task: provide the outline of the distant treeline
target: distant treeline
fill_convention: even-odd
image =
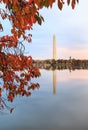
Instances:
[[[68,69],[72,70],[79,69],[88,69],[88,60],[71,59],[72,58],[70,58],[69,60],[61,59],[56,60],[52,59],[42,60],[33,60],[33,64],[34,66],[39,68],[42,69],[54,70],[55,69]]]

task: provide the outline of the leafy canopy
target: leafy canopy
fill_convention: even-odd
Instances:
[[[43,17],[39,14],[39,10],[45,7],[51,7],[52,9],[53,3],[57,2],[58,7],[61,11],[62,9],[64,4],[65,4],[64,0],[56,0],[58,1],[54,0],[0,0],[0,4],[4,3],[5,5],[6,10],[2,9],[0,9],[0,14],[2,19],[5,20],[3,19],[8,19],[11,23],[12,24],[12,28],[11,30],[12,36],[2,36],[4,37],[0,38],[0,41],[9,41],[8,46],[9,47],[13,46],[16,47],[19,39],[20,39],[22,36],[23,40],[28,40],[26,41],[31,42],[31,36],[29,33],[27,36],[26,31],[32,29],[33,24],[37,23],[36,22],[41,25],[42,23],[42,21],[44,21]],[[77,2],[78,4],[78,0],[67,0],[67,4],[69,5],[71,4],[73,10],[76,4]],[[3,30],[3,27],[1,23],[0,24],[0,30]],[[4,46],[6,45],[4,42]]]
[[[33,83],[31,82],[31,78],[37,77],[40,76],[40,72],[39,72],[38,68],[34,67],[32,61],[32,57],[30,56],[24,56],[23,51],[24,50],[23,41],[31,42],[31,39],[32,35],[27,33],[26,32],[32,29],[33,25],[33,24],[38,23],[40,26],[44,20],[44,18],[40,15],[39,10],[45,7],[48,8],[48,7],[52,8],[53,4],[56,2],[59,9],[60,10],[62,10],[64,4],[65,4],[64,0],[20,0],[0,0],[0,5],[4,5],[5,6],[0,6],[0,29],[1,33],[4,29],[3,24],[2,25],[3,21],[4,20],[8,19],[10,21],[11,25],[11,36],[10,34],[1,36],[0,39],[0,110],[5,109],[3,108],[7,106],[5,103],[5,98],[3,98],[3,94],[4,88],[6,91],[6,96],[7,100],[12,102],[14,99],[16,95],[20,95],[24,96],[24,95],[28,96],[32,93],[30,92],[31,88],[32,90],[39,87],[39,84],[37,83]],[[67,5],[71,5],[72,9],[74,9],[76,4],[80,1],[77,0],[66,0]],[[13,109],[10,109],[10,111],[11,113]]]

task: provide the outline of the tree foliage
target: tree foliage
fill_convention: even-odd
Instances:
[[[26,32],[32,29],[33,25],[33,24],[38,23],[40,26],[44,20],[44,18],[40,15],[39,10],[45,7],[48,8],[48,7],[52,8],[53,5],[56,1],[58,6],[58,7],[61,11],[65,3],[64,0],[20,0],[0,0],[0,10],[0,30],[1,32],[4,30],[3,23],[2,25],[3,21],[4,20],[8,19],[10,21],[11,25],[11,36],[10,34],[6,35],[0,37],[0,110],[4,109],[4,107],[6,107],[3,96],[3,91],[6,90],[6,98],[7,100],[12,102],[14,100],[15,96],[20,95],[24,96],[24,95],[28,96],[32,93],[30,92],[31,88],[32,90],[39,87],[39,84],[37,83],[35,84],[31,82],[31,78],[37,77],[40,76],[40,72],[39,72],[38,68],[35,68],[32,63],[32,57],[30,56],[24,56],[23,51],[24,50],[23,41],[27,42],[31,42],[31,39],[32,35],[27,33]],[[69,6],[71,4],[73,10],[78,0],[66,0],[66,2]],[[11,113],[13,109],[10,109],[10,111]]]
[[[10,42],[9,44],[8,42],[8,46],[10,47],[12,46],[16,47],[19,39],[20,38],[22,37],[23,39],[28,41],[29,43],[31,40],[31,36],[30,34],[26,35],[26,30],[30,30],[32,28],[33,24],[35,24],[37,21],[41,26],[42,22],[43,21],[44,21],[43,17],[39,14],[39,10],[45,7],[50,7],[52,8],[53,3],[57,1],[56,0],[0,0],[1,5],[3,2],[5,5],[5,9],[0,9],[0,14],[2,19],[5,20],[3,19],[8,19],[11,23],[12,24],[12,28],[11,30],[12,36],[7,37],[9,36],[2,37],[2,39],[0,39],[0,42],[3,38],[4,39]],[[74,9],[75,6],[78,1],[79,0],[67,0],[67,3],[69,6],[70,2],[73,9]],[[57,3],[58,1],[58,8],[61,10],[65,2],[62,0],[58,0]],[[3,27],[1,23],[0,24],[0,30],[3,30]],[[5,47],[5,44],[4,45]]]

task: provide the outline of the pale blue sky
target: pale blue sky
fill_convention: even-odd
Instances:
[[[25,43],[25,54],[28,55],[33,55],[31,56],[35,59],[41,59],[52,58],[53,35],[55,34],[56,35],[57,47],[57,58],[70,58],[68,57],[72,56],[72,58],[77,58],[88,59],[88,0],[79,0],[79,3],[73,11],[69,5],[69,7],[65,4],[63,9],[61,12],[58,8],[56,4],[55,3],[52,9],[43,8],[45,9],[40,10],[40,14],[44,17],[45,21],[40,27],[38,24],[37,24],[33,26],[33,30],[29,32],[31,32],[33,36],[32,37],[32,43]],[[3,20],[4,30],[5,28],[4,33],[7,34],[9,33],[10,34],[9,30],[10,26],[10,23]],[[1,34],[0,32],[0,35],[3,35],[3,33]]]
[[[88,12],[88,0],[83,0],[79,0],[79,4],[76,6],[75,10],[72,10],[70,6],[69,7],[65,4],[63,9],[62,11],[58,10],[58,8],[56,4],[54,5],[52,9],[44,9],[40,11],[41,15],[44,16],[45,22],[40,26],[36,24],[37,25],[34,25],[33,29],[31,32],[33,36],[32,39],[32,43],[29,44],[29,48],[27,45],[26,53],[27,55],[27,53],[33,56],[33,58],[40,59],[38,58],[44,59],[48,58],[52,58],[52,45],[53,37],[54,33],[56,35],[57,45],[57,58],[69,58],[69,56],[72,56],[74,58],[83,58],[88,59]]]

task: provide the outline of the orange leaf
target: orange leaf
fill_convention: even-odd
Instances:
[[[13,2],[14,7],[17,3],[19,1],[17,0],[12,0]]]

